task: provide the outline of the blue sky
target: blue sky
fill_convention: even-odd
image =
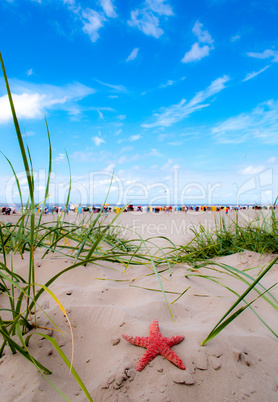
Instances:
[[[32,155],[37,184],[36,200],[43,199],[44,173],[48,162],[47,139],[44,116],[47,118],[53,147],[53,173],[50,201],[63,202],[68,188],[69,176],[65,150],[69,156],[72,173],[73,187],[71,201],[84,204],[103,201],[111,178],[111,171],[115,170],[115,178],[109,198],[110,202],[159,203],[220,203],[273,202],[278,192],[277,176],[278,114],[278,6],[276,0],[200,0],[195,2],[184,0],[129,0],[124,2],[119,0],[2,0],[0,4],[0,48],[5,64],[21,128]],[[22,169],[19,150],[8,104],[2,74],[0,80],[0,125],[1,151],[12,161],[19,176],[24,194],[27,188]],[[17,193],[8,163],[1,156],[0,201],[17,201]]]

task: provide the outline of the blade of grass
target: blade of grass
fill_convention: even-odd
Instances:
[[[224,321],[222,317],[221,324],[216,326],[205,339],[205,340],[202,341],[201,346],[203,346],[211,340],[217,335],[227,326],[244,311],[249,307],[265,293],[274,287],[278,284],[278,282],[275,283],[275,284],[270,287],[262,294],[256,297],[256,298],[246,305],[240,308]],[[275,336],[278,337],[277,333]]]
[[[278,259],[278,257],[276,257],[253,283],[246,290],[236,301],[215,326],[210,333],[202,343],[202,346],[207,343],[209,338],[210,338],[211,334],[213,334],[223,321],[235,308],[251,291],[256,285],[272,267],[276,262]],[[271,289],[267,289],[263,294],[270,290]],[[261,295],[257,296],[260,297]]]

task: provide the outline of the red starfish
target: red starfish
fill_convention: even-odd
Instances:
[[[161,335],[159,328],[158,322],[155,318],[150,326],[150,337],[134,337],[126,335],[122,335],[124,339],[133,344],[137,346],[143,347],[147,349],[146,353],[143,356],[138,362],[136,368],[137,371],[142,371],[148,363],[150,363],[156,356],[161,355],[172,362],[181,369],[185,370],[185,367],[182,361],[170,348],[175,345],[181,342],[184,338],[184,336],[177,335],[168,338]]]

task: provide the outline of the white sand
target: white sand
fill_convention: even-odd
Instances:
[[[74,341],[74,366],[84,382],[94,401],[172,401],[274,401],[278,401],[278,342],[251,310],[247,310],[203,348],[201,342],[236,299],[234,295],[215,283],[201,278],[185,278],[187,266],[180,265],[174,267],[172,276],[165,272],[162,279],[165,290],[182,293],[188,286],[192,287],[172,307],[175,323],[171,318],[162,294],[134,287],[138,286],[159,289],[156,276],[146,276],[150,271],[145,267],[130,268],[123,274],[124,266],[106,263],[102,266],[92,265],[77,268],[64,274],[50,287],[66,309],[73,327]],[[0,375],[1,401],[60,401],[64,400],[48,383],[32,364],[18,354],[14,355],[6,347],[5,354],[0,360]],[[168,237],[178,245],[191,238],[187,229],[189,224],[201,222],[214,226],[214,213],[207,213],[199,215],[179,214],[127,214],[120,215],[119,219],[125,227],[136,220],[136,229],[145,239],[157,233]],[[185,339],[179,345],[173,346],[173,350],[184,362],[186,370],[181,370],[160,355],[140,373],[133,369],[145,350],[130,344],[121,337],[122,333],[135,336],[148,336],[150,324],[155,317],[158,321],[163,336],[184,335]],[[47,340],[39,336],[32,336],[29,349],[31,354],[54,373],[48,378],[73,401],[86,401],[85,397],[58,354]],[[65,331],[65,337],[54,331],[53,336],[70,359],[72,346],[67,321],[54,300],[44,293],[39,302],[61,330]],[[44,283],[52,276],[72,263],[71,259],[52,254],[41,260],[42,252],[35,252],[35,262],[37,269],[36,283]],[[219,261],[241,269],[259,267],[249,273],[254,275],[273,259],[273,255],[261,255],[249,251],[218,259]],[[254,304],[256,312],[278,333],[277,311],[261,298]],[[20,275],[27,276],[28,254],[22,261],[18,256],[13,257],[14,266]],[[220,274],[227,285],[240,293],[246,288],[239,281]],[[269,286],[278,280],[278,268],[276,264],[263,280],[264,285]],[[39,313],[39,324],[50,328],[54,327],[43,314]],[[174,229],[183,219],[186,223],[185,234]],[[4,306],[6,297],[0,294],[0,305]],[[178,295],[168,294],[169,303]],[[166,244],[162,238],[156,241],[161,246]],[[32,332],[48,333],[41,328]],[[8,222],[16,217],[2,217]],[[278,288],[272,292],[278,298]],[[157,232],[163,230],[165,224],[165,233]],[[106,220],[113,219],[111,214]]]

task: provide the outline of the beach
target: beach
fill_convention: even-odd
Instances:
[[[106,261],[96,261],[85,266],[81,265],[65,273],[49,286],[64,308],[72,326],[74,345],[73,365],[94,401],[132,402],[143,401],[177,402],[182,401],[278,401],[277,338],[262,323],[251,309],[247,309],[206,345],[201,347],[202,342],[238,297],[226,288],[228,287],[241,295],[246,288],[246,284],[227,274],[219,267],[217,281],[223,283],[226,287],[203,277],[187,276],[189,267],[185,262],[173,265],[170,273],[166,263],[160,276],[173,316],[171,316],[155,274],[150,264],[128,265]],[[192,228],[198,228],[200,224],[212,230],[221,216],[228,222],[236,217],[235,212],[224,213],[204,212],[194,213],[189,211],[173,213],[122,213],[115,222],[124,238],[148,241],[150,251],[165,252],[174,244],[183,245],[193,238]],[[72,376],[56,350],[43,334],[53,337],[70,360],[72,351],[72,343],[67,318],[61,311],[56,301],[45,291],[38,303],[47,312],[48,317],[39,310],[37,316],[39,328],[30,331],[41,335],[31,336],[28,348],[33,357],[53,372],[48,378],[72,401],[85,401],[86,397]],[[1,397],[2,401],[60,401],[64,400],[31,363],[17,352],[14,356],[6,346],[4,355],[0,359],[0,375]],[[134,369],[146,349],[130,344],[121,335],[148,337],[153,319],[157,319],[163,338],[181,334],[185,340],[171,348],[183,362],[187,370],[183,370],[159,355],[140,372]],[[219,257],[213,261],[243,270],[254,277],[275,258],[277,254],[261,254],[247,250],[240,253]],[[74,263],[74,259],[55,251],[44,256],[44,250],[35,250],[36,284],[44,284],[54,275]],[[278,333],[277,310],[260,297],[252,306],[256,313]],[[20,276],[26,277],[28,269],[28,252],[24,252],[23,259],[19,254],[9,254],[7,264],[11,267],[11,255],[13,267]],[[278,281],[278,264],[275,264],[263,279],[262,283],[266,288]],[[255,217],[256,211],[240,211],[238,218],[242,224]],[[102,217],[102,224],[109,226],[116,215],[112,213]],[[65,219],[72,222],[79,219],[82,224],[87,225],[81,218],[70,212]],[[19,215],[0,217],[4,223],[16,221]],[[0,306],[6,308],[5,295],[0,294]],[[56,216],[45,215],[43,221],[50,221]],[[256,292],[247,296],[247,302],[255,298]],[[272,294],[278,298],[278,288],[274,287]],[[52,319],[63,333],[56,330],[51,321]]]

